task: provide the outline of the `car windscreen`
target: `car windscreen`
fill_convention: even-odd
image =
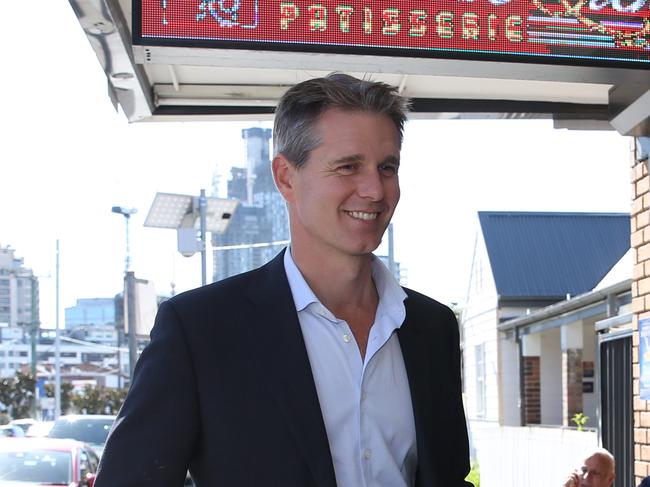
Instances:
[[[0,480],[67,485],[72,482],[72,458],[70,452],[45,450],[32,450],[28,451],[0,451]]]
[[[56,421],[49,433],[48,436],[54,438],[66,438],[73,439],[87,443],[96,444],[105,444],[108,434],[113,422],[111,419],[79,419],[74,421],[64,420]]]

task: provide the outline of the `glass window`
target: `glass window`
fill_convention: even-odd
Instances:
[[[7,481],[29,482],[33,483],[67,485],[72,482],[72,464],[70,452],[39,450],[29,451],[0,451],[0,478]]]
[[[105,443],[108,434],[113,422],[113,418],[101,418],[83,419],[83,418],[72,420],[67,418],[57,420],[48,436],[56,438],[69,438],[85,442],[91,444],[101,444]]]

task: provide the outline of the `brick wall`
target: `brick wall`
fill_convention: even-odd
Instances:
[[[634,467],[636,479],[635,485],[639,483],[643,477],[650,475],[650,408],[645,401],[639,398],[639,379],[640,373],[638,353],[639,338],[638,333],[638,319],[650,317],[650,179],[648,175],[646,161],[634,164],[632,171],[632,188],[633,200],[631,212],[631,246],[633,250],[633,260],[634,264],[632,288],[632,306],[634,315],[633,324],[634,329],[633,340],[633,390],[635,461]]]
[[[527,357],[523,357],[524,385],[524,425],[537,424],[541,424],[541,409],[540,386],[540,357],[536,356],[531,356]]]

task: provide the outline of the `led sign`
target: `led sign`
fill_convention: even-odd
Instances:
[[[217,1],[186,0],[134,0],[134,44],[145,45],[212,47],[387,55],[399,56],[451,58],[636,67],[650,65],[650,6],[643,0],[439,0],[430,1],[392,0],[225,0]]]

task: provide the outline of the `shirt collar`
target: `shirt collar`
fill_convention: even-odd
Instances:
[[[302,311],[312,303],[320,303],[318,299],[309,286],[294,261],[291,254],[291,247],[288,247],[284,255],[284,264],[285,270],[294,301],[295,307],[298,312]]]
[[[376,321],[383,322],[391,322],[391,328],[399,328],[405,319],[406,314],[404,302],[407,296],[399,283],[379,258],[373,255],[372,266],[372,274],[379,297],[379,302],[376,315]],[[297,312],[301,312],[314,302],[322,305],[305,280],[292,257],[290,247],[285,251],[284,260],[285,270]]]

